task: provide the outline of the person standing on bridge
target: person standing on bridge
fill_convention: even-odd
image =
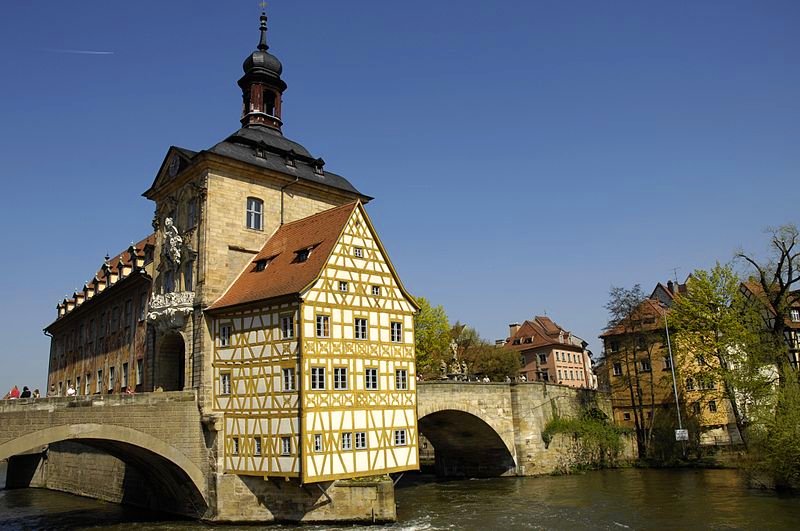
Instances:
[[[33,391],[32,398],[37,399],[41,397],[40,392],[38,388]]]
[[[20,398],[29,398],[31,397],[31,393],[30,389],[26,386],[24,386],[23,389],[22,393],[20,394]]]
[[[76,395],[76,391],[74,387],[70,384],[67,390],[66,395],[71,397]]]

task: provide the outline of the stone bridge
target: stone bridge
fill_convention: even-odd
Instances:
[[[80,485],[82,490],[77,493],[99,498],[167,509],[173,512],[201,517],[206,513],[213,487],[209,480],[209,457],[195,392],[180,391],[134,395],[103,395],[83,397],[8,400],[0,401],[0,461],[9,459],[9,482],[20,481],[20,473],[27,484],[75,492],[74,485]],[[97,469],[88,471],[85,458],[87,453],[95,453]],[[119,497],[114,500],[113,483],[118,483]],[[48,467],[47,474],[43,473],[42,467]]]
[[[435,467],[438,475],[480,477],[547,474],[553,472],[564,459],[563,453],[567,448],[559,444],[546,445],[542,437],[542,432],[547,422],[556,414],[566,417],[578,414],[582,404],[589,403],[601,409],[611,418],[611,406],[608,397],[595,391],[574,389],[566,386],[535,382],[519,383],[471,383],[443,381],[439,382],[419,382],[418,387],[418,415],[420,432],[435,448]]]
[[[8,459],[8,486],[39,486],[112,501],[133,504],[211,520],[252,521],[286,520],[331,521],[341,516],[336,504],[324,505],[324,500],[374,496],[363,483],[329,486],[324,494],[298,485],[217,473],[216,423],[202,418],[195,391],[0,401],[0,464]],[[491,383],[419,382],[418,389],[419,431],[434,448],[437,474],[448,476],[488,476],[544,474],[554,471],[569,445],[545,444],[541,435],[545,424],[555,414],[573,416],[585,402],[591,401],[610,415],[610,401],[596,392],[540,383]]]

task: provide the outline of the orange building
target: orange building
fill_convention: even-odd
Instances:
[[[510,325],[510,336],[506,339],[504,347],[519,352],[522,366],[519,374],[529,381],[540,381],[556,383],[572,387],[593,389],[597,387],[597,380],[592,371],[591,353],[587,348],[586,342],[558,325],[547,316],[535,316],[533,320],[526,320],[523,324],[514,323]]]

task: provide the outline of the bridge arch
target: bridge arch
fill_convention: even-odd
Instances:
[[[490,477],[516,474],[516,463],[513,439],[513,426],[506,426],[482,412],[464,404],[455,405],[451,404],[443,405],[437,403],[418,410],[418,424],[420,433],[426,437],[435,448],[435,464],[437,475],[446,476]]]
[[[174,512],[182,512],[187,509],[201,517],[208,506],[206,477],[202,470],[179,450],[155,437],[134,429],[118,425],[96,424],[86,423],[60,425],[32,432],[0,444],[0,461],[4,460],[40,447],[60,442],[77,442],[105,452],[121,460],[134,466],[155,480],[154,487],[164,490],[177,502],[186,506]]]

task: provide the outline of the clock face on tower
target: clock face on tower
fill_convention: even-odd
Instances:
[[[171,160],[168,167],[168,172],[171,177],[173,177],[177,174],[180,167],[180,159],[176,154]]]

